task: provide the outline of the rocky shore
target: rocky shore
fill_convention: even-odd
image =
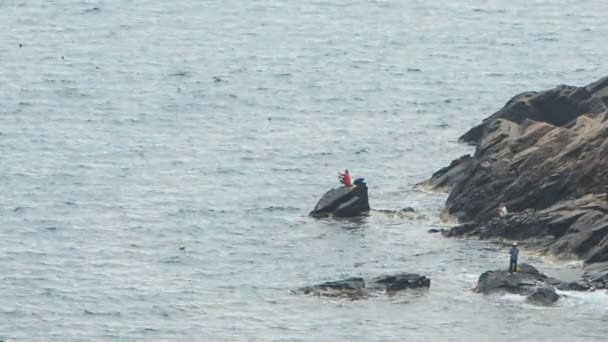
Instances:
[[[446,203],[446,211],[463,223],[443,233],[447,236],[475,236],[483,239],[502,238],[522,241],[545,252],[566,258],[579,258],[585,261],[585,278],[597,288],[607,287],[608,278],[608,76],[584,87],[562,85],[549,90],[538,92],[526,92],[515,96],[501,109],[463,135],[459,140],[476,146],[474,154],[460,157],[444,168],[436,172],[427,183],[431,187],[449,189],[450,193]],[[503,202],[508,209],[509,214],[499,219],[495,211]]]

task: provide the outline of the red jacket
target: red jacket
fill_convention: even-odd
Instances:
[[[341,179],[342,183],[346,186],[351,186],[351,177],[350,173],[346,172],[346,173],[341,174]]]

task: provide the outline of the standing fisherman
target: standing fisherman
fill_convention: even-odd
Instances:
[[[519,249],[517,248],[517,244],[515,241],[509,251],[510,256],[509,273],[510,274],[517,272],[517,264],[519,252]]]

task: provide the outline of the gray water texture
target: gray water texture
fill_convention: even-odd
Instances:
[[[532,306],[516,295],[482,296],[471,291],[482,271],[508,266],[505,248],[487,241],[446,239],[425,231],[450,225],[439,219],[446,195],[415,187],[433,172],[472,148],[458,144],[456,138],[519,92],[547,88],[562,83],[581,85],[606,75],[608,1],[480,1],[295,1],[287,0],[161,1],[1,0],[0,11],[0,340],[22,341],[605,341],[608,332],[607,293],[569,293],[554,307]],[[352,301],[304,296],[293,291],[299,287],[349,276],[369,277],[401,271],[423,273],[432,279],[431,290]],[[415,208],[424,218],[401,217],[374,212],[359,221],[314,220],[306,216],[323,193],[337,184],[337,171],[347,168],[367,180],[373,209]],[[555,260],[522,250],[522,257],[553,277],[578,271],[578,262]]]

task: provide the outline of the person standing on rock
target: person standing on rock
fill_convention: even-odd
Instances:
[[[349,187],[352,185],[351,180],[351,176],[348,170],[344,170],[346,171],[343,173],[339,173],[339,177],[340,181],[344,186]]]
[[[517,248],[517,244],[515,241],[509,251],[510,256],[509,273],[510,274],[517,272],[517,264],[519,253],[519,249]]]

